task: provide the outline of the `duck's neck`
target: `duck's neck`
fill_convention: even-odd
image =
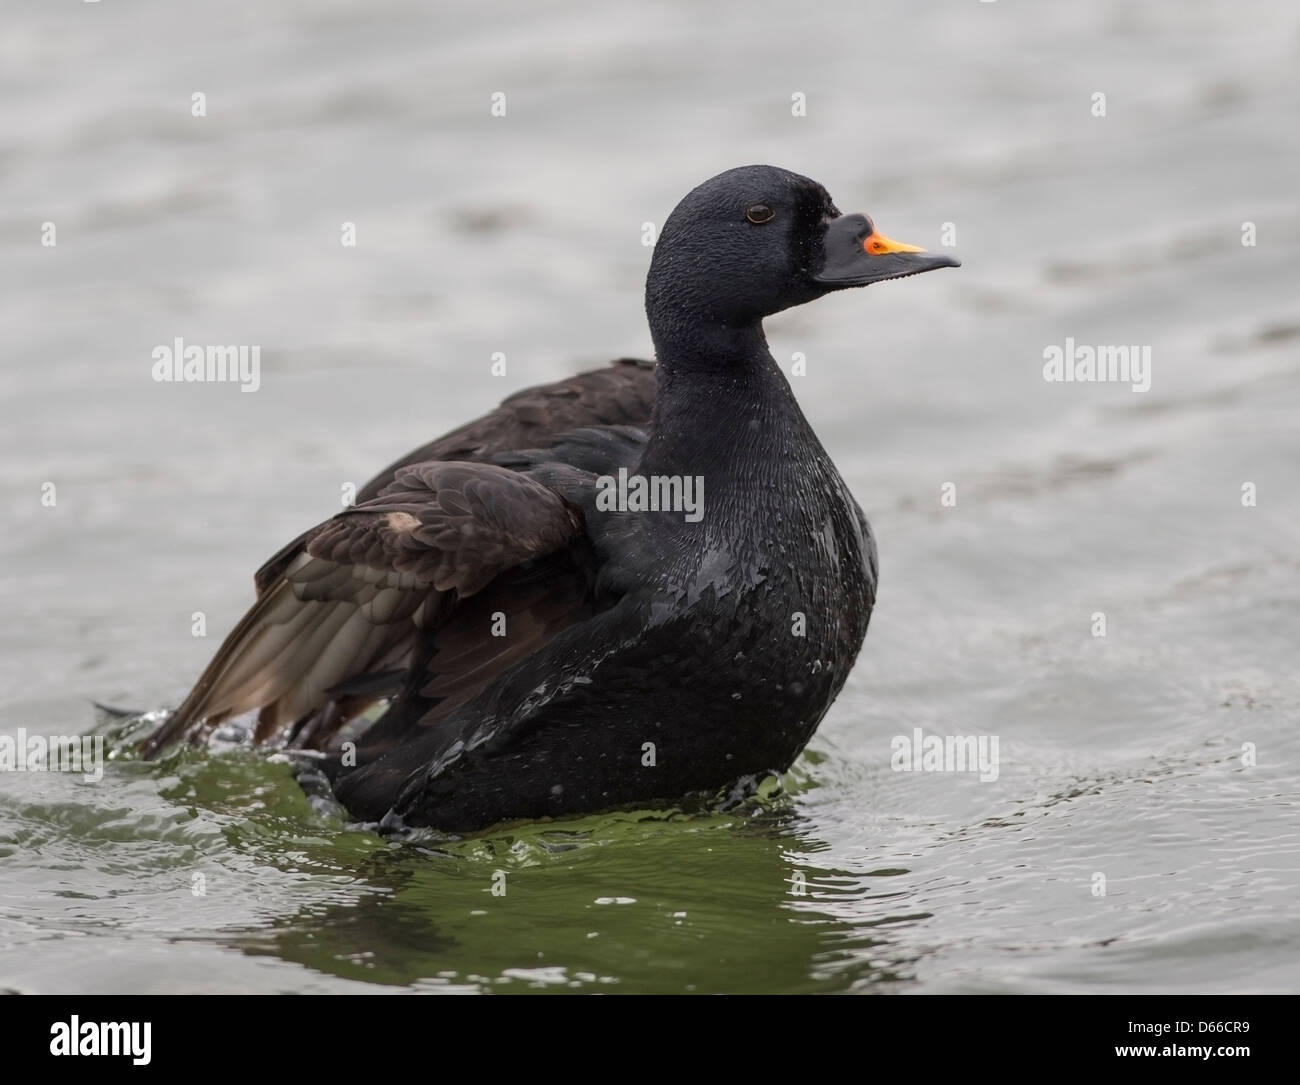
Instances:
[[[791,441],[812,436],[785,377],[770,354],[761,324],[729,325],[701,322],[689,326],[651,327],[658,361],[651,433],[639,467],[641,474],[731,475],[753,463],[768,461],[789,449]]]

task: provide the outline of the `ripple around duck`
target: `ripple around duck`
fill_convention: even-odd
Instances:
[[[284,764],[261,753],[183,750],[153,764],[134,759],[130,726],[107,729],[115,739],[102,788],[54,775],[0,793],[2,863],[38,881],[44,905],[32,914],[28,892],[3,938],[20,956],[58,939],[107,931],[229,951],[345,982],[439,990],[876,990],[925,981],[935,989],[997,989],[1002,982],[1049,987],[1058,980],[1026,963],[1104,951],[1157,952],[1187,926],[1224,914],[1268,920],[1300,864],[1300,834],[1275,822],[1295,796],[1283,776],[1272,790],[1241,767],[1238,748],[1221,739],[1192,751],[1132,759],[1127,767],[1065,775],[1055,753],[1029,750],[1011,789],[986,813],[963,818],[958,803],[926,816],[924,791],[839,749],[832,729],[777,788],[768,780],[757,794],[726,809],[630,811],[497,828],[463,840],[421,829],[390,839],[314,812]],[[1090,878],[1100,869],[1110,880],[1104,899],[1090,894]],[[979,983],[966,967],[982,958]]]
[[[840,871],[810,863],[793,797],[764,784],[756,794],[723,810],[621,812],[561,822],[505,827],[463,840],[421,830],[390,840],[315,813],[283,764],[260,753],[183,750],[155,763],[141,763],[130,753],[137,730],[113,725],[114,748],[100,788],[80,788],[71,779],[45,776],[29,795],[19,789],[0,795],[6,862],[38,875],[47,905],[9,937],[16,948],[94,928],[228,947],[366,983],[537,989],[607,986],[628,981],[661,990],[697,989],[699,947],[715,957],[710,989],[725,990],[772,956],[761,935],[776,930],[795,932],[770,980],[772,990],[822,986],[801,965],[830,921],[810,900],[852,890]],[[788,781],[796,794],[816,785],[803,768]],[[503,948],[485,959],[480,951],[485,937]],[[247,895],[232,909],[231,890]],[[544,951],[563,966],[533,958]],[[641,975],[652,958],[654,979]]]
[[[138,762],[129,751],[138,730],[110,727],[117,743],[105,777],[112,804],[4,797],[9,841],[43,877],[48,894],[65,901],[27,932],[82,930],[94,916],[125,933],[147,931],[180,941],[224,946],[349,980],[440,988],[601,989],[632,982],[638,990],[728,990],[761,972],[765,990],[845,989],[863,973],[889,980],[901,970],[870,929],[913,919],[890,908],[891,892],[868,894],[883,911],[856,935],[823,906],[862,893],[859,875],[818,860],[826,844],[807,835],[798,798],[817,789],[819,769],[835,759],[812,752],[778,789],[770,779],[744,800],[725,797],[711,809],[619,812],[569,820],[501,827],[463,840],[420,829],[389,840],[314,813],[284,765],[261,754],[183,750],[153,764]],[[224,882],[256,876],[261,887],[236,918],[221,901]],[[196,874],[205,882],[206,896],[191,894]],[[500,952],[483,957],[482,945],[500,944]],[[202,924],[216,913],[223,918],[208,931]],[[897,871],[872,870],[873,882]],[[66,868],[70,881],[59,881],[54,869]],[[700,953],[710,962],[701,982]]]

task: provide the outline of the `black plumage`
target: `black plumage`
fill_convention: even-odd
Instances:
[[[760,321],[767,315],[840,289],[957,264],[881,238],[865,216],[841,216],[819,184],[782,170],[758,165],[726,172],[689,193],[664,225],[647,278],[646,307],[659,366],[632,360],[516,394],[491,413],[411,453],[366,484],[354,505],[282,548],[257,574],[258,599],[174,715],[144,745],[151,756],[179,737],[199,738],[232,714],[258,712],[257,740],[325,750],[327,771],[338,799],[358,818],[470,831],[500,821],[668,801],[790,767],[840,690],[865,636],[876,588],[876,550],[865,519],[807,422],[766,346]],[[620,469],[638,478],[701,485],[700,515],[610,507],[605,498]],[[350,745],[348,723],[385,699],[389,708]]]

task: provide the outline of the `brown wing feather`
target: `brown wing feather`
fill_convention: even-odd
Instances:
[[[596,612],[591,592],[592,572],[579,547],[578,552],[561,552],[530,567],[509,570],[471,598],[458,601],[437,628],[425,633],[406,675],[401,693],[382,718],[365,731],[357,750],[358,764],[369,762],[407,741],[415,734],[437,726],[453,711],[479,694],[506,670],[542,647],[557,634]]]
[[[645,425],[650,419],[654,396],[654,364],[647,361],[620,358],[609,366],[513,393],[492,411],[409,453],[373,477],[357,495],[358,504],[377,496],[394,481],[400,468],[430,461],[478,462],[503,452],[550,447],[559,436],[571,430],[594,425]],[[281,549],[255,573],[255,587],[260,595],[302,550],[310,533],[303,534]]]
[[[431,627],[450,604],[475,594],[505,570],[563,548],[584,534],[581,514],[555,492],[521,474],[489,464],[442,462],[400,468],[381,496],[344,511],[302,537],[304,543],[224,643],[186,700],[142,749],[149,757],[180,736],[196,737],[232,715],[259,709],[258,741],[326,707],[339,684],[396,666],[408,667],[419,629]]]
[[[550,447],[559,436],[571,430],[594,425],[645,424],[650,420],[654,397],[654,363],[621,358],[609,366],[579,374],[566,379],[521,390],[506,398],[496,409],[415,450],[380,472],[359,492],[358,501],[377,495],[392,481],[400,467],[431,460],[452,460],[476,462],[506,451]]]

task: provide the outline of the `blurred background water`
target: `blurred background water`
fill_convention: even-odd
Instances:
[[[0,986],[23,991],[615,990],[620,991],[1286,991],[1300,986],[1299,639],[1300,627],[1300,275],[1300,12],[1262,0],[744,3],[561,3],[140,0],[13,7],[0,27],[0,501],[5,512],[0,589],[0,734],[102,731],[90,699],[150,708],[175,704],[251,599],[251,572],[282,543],[338,508],[342,487],[517,389],[650,348],[641,305],[644,223],[659,223],[689,187],[729,166],[764,161],[812,176],[891,236],[939,249],[950,222],[964,268],[835,296],[768,322],[776,359],[807,358],[795,391],[877,531],[883,569],[879,604],[858,667],[779,799],[724,815],[621,814],[493,832],[466,842],[390,841],[312,812],[284,767],[256,755],[185,752],[158,765],[115,759],[97,784],[67,775],[0,773]],[[153,382],[151,350],[175,339],[262,345],[262,387]],[[913,730],[1000,737],[1000,778],[891,772],[891,739]],[[1152,388],[1044,382],[1043,349],[1066,340],[1152,347]]]

